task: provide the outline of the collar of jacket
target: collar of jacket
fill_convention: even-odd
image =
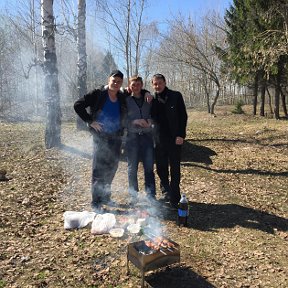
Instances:
[[[166,86],[162,92],[157,94],[156,92],[155,96],[156,94],[156,99],[161,103],[166,103],[168,98],[168,92],[167,94],[168,90],[168,89]]]

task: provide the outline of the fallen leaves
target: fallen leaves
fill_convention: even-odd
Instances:
[[[180,272],[172,267],[166,274],[174,273],[178,280],[177,287],[181,287],[181,277],[201,283],[202,287],[212,285],[216,287],[286,287],[287,263],[287,231],[284,231],[287,211],[284,204],[287,200],[287,179],[280,173],[287,172],[287,128],[280,122],[271,121],[269,130],[261,128],[261,123],[252,121],[249,117],[245,123],[238,123],[235,118],[225,117],[224,121],[219,117],[202,121],[197,114],[189,113],[192,127],[188,132],[188,139],[196,145],[203,147],[204,152],[215,151],[214,155],[210,157],[210,163],[194,162],[188,157],[182,167],[181,190],[187,195],[190,202],[189,228],[180,228],[176,226],[176,214],[170,210],[161,220],[170,238],[181,244],[181,263],[188,269]],[[89,210],[90,196],[91,159],[65,151],[55,149],[45,150],[43,146],[43,126],[31,123],[22,123],[17,125],[1,124],[0,137],[6,141],[0,143],[1,169],[5,169],[9,181],[0,182],[0,235],[1,239],[0,262],[0,280],[7,282],[7,287],[15,283],[15,287],[93,287],[139,287],[139,271],[135,269],[133,275],[126,276],[126,252],[128,239],[116,240],[107,235],[92,236],[89,228],[72,231],[64,231],[62,214],[67,210]],[[91,153],[91,140],[86,133],[77,131],[70,125],[63,125],[63,143],[85,153]],[[121,161],[114,184],[115,200],[122,202],[121,193],[127,186],[127,165]],[[143,169],[139,167],[140,184],[143,185]],[[161,278],[154,272],[159,287],[170,287],[161,285]],[[255,134],[258,129],[261,133]]]

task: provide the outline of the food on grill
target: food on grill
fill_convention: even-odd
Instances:
[[[128,244],[127,255],[127,271],[129,274],[129,262],[133,263],[141,272],[142,276],[141,285],[142,288],[144,287],[145,273],[146,271],[150,271],[176,263],[180,263],[180,246],[175,242],[166,238],[165,239],[162,237],[161,241],[166,240],[163,245],[165,245],[167,240],[167,245],[173,245],[174,249],[165,249],[158,246],[155,243],[154,239],[155,235],[149,239],[143,240],[137,242],[133,242]],[[148,245],[152,246],[160,250],[155,251],[155,250],[147,246]]]
[[[159,245],[158,245],[154,242],[150,240],[146,240],[148,241],[145,241],[145,245],[150,248],[156,251],[158,251],[160,249]]]
[[[145,241],[145,245],[154,250],[157,251],[162,248],[165,249],[174,248],[175,246],[174,244],[161,236],[158,236],[153,239]]]

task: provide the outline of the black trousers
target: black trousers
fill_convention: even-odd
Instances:
[[[160,138],[158,143],[156,143],[155,154],[157,173],[160,179],[161,185],[168,194],[170,201],[174,203],[178,203],[181,197],[180,192],[180,180],[181,174],[180,170],[181,154],[181,149],[182,145],[175,145],[175,138]]]
[[[118,166],[120,157],[122,140],[120,136],[94,136],[93,147],[92,176],[92,205],[96,205],[103,200],[109,201],[111,194],[111,184],[116,173]]]

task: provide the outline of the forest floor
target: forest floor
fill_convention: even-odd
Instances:
[[[187,137],[183,150],[181,190],[188,196],[190,212],[188,227],[177,227],[176,222],[177,212],[163,205],[154,207],[160,224],[166,236],[180,244],[181,263],[146,273],[146,281],[153,287],[198,287],[243,287],[288,288],[288,222],[287,218],[288,156],[288,121],[254,117],[248,114],[240,115],[231,114],[232,107],[221,107],[216,109],[217,117],[212,117],[205,112],[190,110]],[[140,287],[141,273],[130,263],[130,274],[126,275],[126,262],[127,244],[139,237],[126,234],[121,238],[113,238],[108,235],[91,235],[91,226],[74,230],[64,230],[63,213],[68,210],[81,211],[90,209],[91,146],[91,138],[87,132],[76,130],[74,123],[62,123],[62,148],[44,150],[44,125],[37,123],[9,123],[2,121],[0,125],[0,169],[5,169],[10,180],[0,182],[0,287],[78,287],[119,287]],[[117,201],[123,214],[135,211],[133,207],[124,205],[127,198],[127,163],[122,159],[113,184],[113,200]],[[142,169],[139,173],[143,185]]]

